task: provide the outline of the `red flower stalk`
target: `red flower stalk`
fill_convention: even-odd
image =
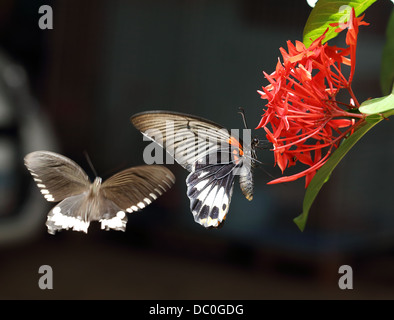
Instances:
[[[270,84],[262,88],[264,91],[258,91],[262,99],[267,99],[266,109],[257,128],[264,128],[268,140],[273,143],[275,162],[283,172],[286,168],[295,165],[298,161],[310,167],[305,170],[296,174],[279,178],[268,182],[271,184],[292,181],[305,176],[307,186],[318,169],[323,166],[331,154],[339,145],[341,141],[353,132],[360,122],[365,121],[365,116],[359,113],[352,112],[360,106],[351,88],[351,84],[354,73],[358,26],[368,24],[362,21],[362,17],[356,18],[353,9],[347,23],[340,25],[347,28],[346,44],[348,48],[341,48],[322,43],[326,32],[316,40],[307,49],[302,42],[297,41],[293,44],[287,41],[288,50],[280,48],[284,63],[278,62],[275,71],[269,75],[264,72],[265,77]],[[350,95],[350,104],[346,105],[350,111],[342,108],[345,104],[336,101],[336,96],[341,89],[347,90]],[[348,79],[342,72],[342,65],[350,66],[350,73]],[[343,28],[338,28],[334,31],[341,32]],[[338,23],[331,26],[339,26]]]

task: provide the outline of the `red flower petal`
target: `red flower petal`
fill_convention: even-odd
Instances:
[[[327,160],[333,149],[338,147],[340,142],[346,135],[351,134],[360,121],[364,121],[364,115],[349,112],[341,108],[339,103],[335,100],[339,90],[346,89],[355,103],[349,107],[353,108],[359,105],[351,89],[351,84],[355,68],[355,53],[359,25],[368,25],[362,21],[363,17],[355,18],[354,9],[346,26],[348,28],[346,40],[348,47],[342,48],[322,43],[328,29],[307,48],[300,41],[291,42],[287,40],[287,51],[283,48],[279,49],[282,55],[283,63],[278,60],[275,71],[269,75],[264,72],[264,76],[268,80],[269,84],[258,91],[262,99],[268,100],[265,110],[257,128],[264,128],[267,138],[274,146],[273,150],[276,163],[282,171],[300,162],[310,167],[292,176],[287,176],[271,181],[270,184],[296,180],[305,176],[307,186],[317,171]],[[350,66],[350,74],[348,78],[342,73],[343,66]],[[339,26],[338,23],[331,26]]]

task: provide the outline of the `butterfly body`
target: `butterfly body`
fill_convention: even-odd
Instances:
[[[173,174],[166,168],[162,166],[142,166],[126,169],[114,175],[105,181],[98,177],[91,183],[87,175],[75,162],[57,153],[46,151],[37,151],[29,154],[25,157],[25,164],[46,200],[52,202],[60,202],[49,212],[46,223],[49,233],[53,234],[57,231],[63,229],[71,229],[75,231],[82,231],[86,233],[91,221],[100,221],[102,229],[109,230],[109,229],[125,231],[127,220],[127,213],[139,211],[151,203],[171,187],[175,180]]]
[[[190,172],[186,179],[187,193],[190,200],[190,208],[196,222],[206,227],[217,227],[225,220],[229,207],[232,195],[235,175],[239,175],[240,187],[247,200],[253,200],[253,182],[252,167],[256,158],[254,148],[258,140],[245,145],[242,140],[220,125],[208,120],[192,115],[168,111],[149,111],[139,113],[131,117],[131,122],[144,135],[164,148],[182,166]]]

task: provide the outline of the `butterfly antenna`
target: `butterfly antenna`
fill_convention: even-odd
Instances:
[[[260,140],[259,138],[259,143],[261,143],[264,145],[257,145],[256,147],[260,149],[269,149],[273,147],[271,143],[267,140]],[[267,175],[273,179],[275,179],[276,178],[265,169],[264,169],[263,165],[264,163],[254,158],[252,160],[256,163],[257,163],[256,167],[262,169]],[[243,107],[239,107],[239,110],[241,110],[237,113],[241,114],[243,121],[245,129],[248,129],[247,121],[246,120],[245,111]]]
[[[243,121],[245,129],[248,129],[248,127],[246,119],[245,112],[243,107],[239,107],[239,110],[241,110],[237,113],[241,114]]]
[[[256,144],[256,148],[263,150],[272,149],[273,149],[274,146],[273,145],[270,141],[261,139],[259,139],[259,142],[257,146]]]
[[[98,175],[95,169],[89,156],[86,150],[85,149],[84,154],[86,159],[91,169],[96,177],[98,177]]]
[[[264,171],[264,173],[270,177],[271,179],[275,179],[278,178],[274,176],[263,167],[263,165],[264,163],[260,161],[256,160],[253,160],[257,162],[256,168],[258,168]]]

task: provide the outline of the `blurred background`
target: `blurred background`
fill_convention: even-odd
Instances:
[[[243,128],[237,107],[244,106],[250,126],[256,127],[260,119],[264,102],[256,91],[266,84],[262,71],[273,72],[281,47],[285,47],[287,40],[302,40],[303,27],[311,9],[305,1],[217,0],[78,1],[74,0],[0,0],[0,299],[394,299],[394,219],[392,203],[394,172],[393,124],[389,121],[379,124],[356,145],[335,170],[330,180],[322,189],[312,208],[306,230],[301,233],[291,219],[301,213],[304,193],[304,181],[268,186],[269,174],[278,177],[280,173],[270,151],[259,151],[259,159],[264,162],[264,170],[255,169],[255,196],[251,203],[244,198],[236,181],[231,206],[225,225],[217,230],[206,230],[194,222],[186,192],[186,171],[177,164],[169,166],[177,178],[176,186],[141,212],[130,215],[126,232],[102,231],[98,223],[91,223],[88,234],[65,230],[53,236],[46,232],[46,215],[54,204],[47,204],[22,163],[24,154],[39,149],[57,151],[76,161],[93,177],[83,152],[87,151],[99,175],[105,179],[121,169],[143,164],[142,151],[147,144],[128,120],[132,114],[145,110],[162,109],[190,113],[210,119],[228,128]],[[385,31],[392,6],[390,1],[380,0],[367,10],[365,19],[371,26],[360,28],[356,72],[353,89],[360,102],[368,98],[381,96],[379,84],[380,62],[385,39]],[[345,263],[353,268],[354,290],[340,290],[338,269]],[[53,10],[53,30],[40,30],[38,8],[49,4]],[[53,269],[53,290],[39,290],[40,265],[50,265]],[[264,139],[262,129],[255,133]]]

